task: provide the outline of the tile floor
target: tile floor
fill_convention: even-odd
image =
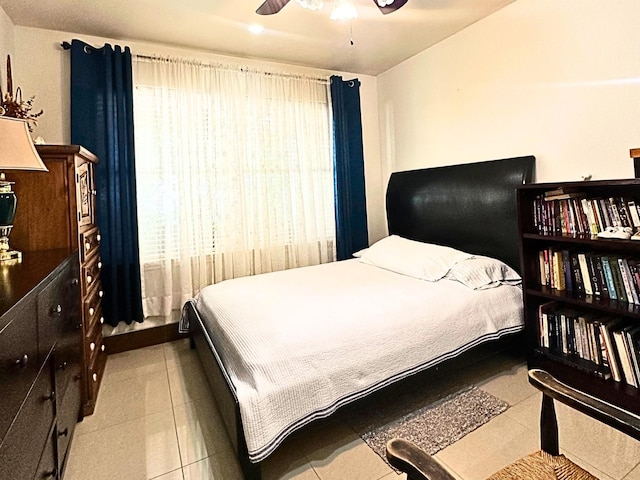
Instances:
[[[240,480],[241,476],[196,353],[190,350],[186,340],[174,342],[109,356],[95,413],[78,424],[73,440],[64,480]],[[430,378],[430,384],[444,392],[460,384],[474,383],[511,404],[508,410],[436,455],[459,479],[480,480],[520,457],[538,449],[538,422],[541,394],[528,384],[523,360],[508,353],[486,359],[476,365],[453,369],[456,374],[435,371]],[[401,480],[406,477],[397,474],[372,452],[342,418],[340,414],[296,433],[266,460],[263,469],[264,480]],[[557,409],[560,426],[560,445],[567,456],[603,480],[640,480],[640,443],[602,424],[559,404]]]

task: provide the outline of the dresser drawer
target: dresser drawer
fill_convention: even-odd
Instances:
[[[17,303],[10,312],[12,320],[0,334],[0,442],[4,437],[13,419],[37,376],[39,367],[37,344],[37,331],[35,302],[31,301]]]
[[[25,400],[15,420],[0,446],[0,479],[29,479],[34,478],[43,451],[50,438],[49,434],[53,425],[55,396],[53,392],[52,376],[50,362],[46,361],[39,373],[30,394]]]
[[[88,261],[81,266],[81,275],[82,291],[83,297],[86,297],[94,285],[99,281],[100,275],[100,271],[102,266],[99,255],[96,255],[87,260]]]
[[[56,422],[57,426],[55,433],[57,443],[58,461],[58,471],[62,472],[64,463],[65,463],[68,449],[76,423],[79,421],[81,408],[81,400],[80,377],[72,377],[70,385],[61,401],[57,410]]]
[[[59,338],[61,329],[67,315],[74,313],[67,311],[69,304],[64,304],[68,297],[67,293],[69,278],[63,275],[57,277],[39,292],[37,296],[38,347],[41,361],[47,356],[55,343]]]
[[[80,233],[79,237],[80,261],[84,264],[87,259],[98,253],[101,239],[101,235],[96,225],[88,230]]]
[[[101,307],[101,302],[103,293],[101,283],[98,279],[83,301],[83,305],[85,324],[85,329],[91,330],[97,323],[104,324],[104,319]]]
[[[34,480],[54,480],[59,477],[60,471],[57,462],[55,449],[56,445],[57,430],[53,428],[46,444],[38,465]]]
[[[89,364],[93,364],[99,352],[105,352],[105,347],[103,342],[102,329],[102,324],[96,323],[92,329],[87,331],[85,337],[85,352],[87,352],[86,358],[88,359]]]
[[[87,382],[89,390],[89,399],[95,403],[107,360],[107,355],[105,351],[98,349],[94,358],[88,369],[88,377]]]

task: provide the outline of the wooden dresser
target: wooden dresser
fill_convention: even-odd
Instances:
[[[102,318],[101,302],[102,292],[100,278],[100,235],[95,222],[95,198],[94,167],[99,158],[79,145],[37,145],[37,151],[50,172],[11,171],[7,175],[8,180],[15,182],[14,189],[18,199],[16,217],[9,241],[13,247],[24,252],[62,248],[79,251],[80,276],[81,318],[83,341],[83,415],[89,415],[93,413],[98,392],[107,357],[102,336]]]
[[[81,415],[82,375],[82,328],[80,315],[78,254],[67,249],[25,252],[22,261],[0,262],[0,479],[61,479],[75,425]]]

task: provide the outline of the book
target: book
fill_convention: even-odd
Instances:
[[[588,295],[592,295],[593,291],[591,283],[591,277],[586,260],[586,253],[577,253],[579,263],[581,276],[584,288],[584,293]]]
[[[598,275],[598,271],[595,262],[597,262],[597,258],[592,254],[586,254],[585,256],[588,270],[590,275],[591,285],[594,295],[600,296],[602,292],[602,279]]]
[[[627,302],[626,292],[620,271],[618,262],[616,257],[609,257],[609,263],[611,271],[617,297],[617,300],[624,302]]]
[[[609,258],[606,256],[601,256],[600,259],[602,265],[604,276],[607,286],[609,298],[613,300],[617,300],[617,296],[615,286],[613,279],[613,276],[609,262]]]
[[[597,321],[601,335],[602,342],[605,347],[607,361],[612,373],[612,378],[616,381],[621,383],[624,379],[622,374],[622,370],[613,334],[613,329],[617,327],[622,322],[621,318],[602,318]]]
[[[601,256],[596,254],[591,254],[592,260],[598,283],[600,291],[600,295],[604,298],[609,298],[609,291],[607,282],[605,277],[605,273],[603,269],[603,265],[601,260]]]
[[[577,253],[574,252],[569,254],[570,261],[571,267],[571,271],[573,279],[574,290],[579,294],[583,294],[585,292],[584,287],[584,283],[582,277]]]
[[[632,366],[630,354],[626,339],[626,335],[624,329],[628,327],[629,325],[624,324],[613,330],[613,335],[625,382],[634,387],[638,388],[638,384]]]
[[[550,337],[549,316],[550,312],[554,312],[557,307],[557,302],[553,301],[544,303],[539,306],[539,345],[546,348],[550,348]]]
[[[632,226],[633,226],[635,231],[639,231],[637,230],[640,229],[640,217],[635,200],[631,200],[627,202],[627,204],[632,222]]]
[[[627,343],[632,363],[632,368],[636,379],[636,383],[640,385],[640,323],[639,325],[635,325],[625,331],[627,338]]]
[[[633,279],[626,258],[618,258],[619,265],[621,274],[625,288],[627,294],[628,302],[636,305],[640,304]]]

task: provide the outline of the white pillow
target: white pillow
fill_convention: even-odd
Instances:
[[[468,287],[475,290],[493,288],[504,284],[511,285],[521,285],[521,277],[516,271],[501,261],[490,257],[479,256],[475,256],[455,264],[450,270],[446,276],[447,279],[459,281]]]
[[[409,240],[396,235],[392,235],[382,239],[371,246],[353,254],[362,262],[419,279],[433,281],[439,280],[445,276],[452,266],[461,261],[473,257],[469,254],[449,247]]]

